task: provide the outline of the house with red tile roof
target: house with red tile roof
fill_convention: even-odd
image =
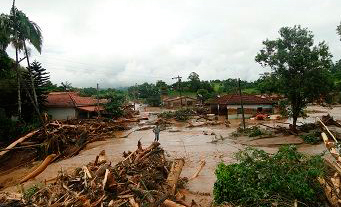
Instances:
[[[167,108],[178,108],[182,106],[192,107],[196,105],[198,103],[197,99],[190,97],[186,96],[182,96],[180,97],[171,97],[163,99],[163,106]]]
[[[211,113],[219,115],[226,115],[230,119],[242,118],[241,99],[240,95],[233,94],[231,95],[225,95],[214,100],[210,103],[210,107]],[[242,95],[243,104],[244,108],[244,113],[246,118],[252,117],[258,113],[265,113],[269,114],[273,113],[273,109],[274,101],[266,97],[259,96],[255,95]]]
[[[84,118],[90,118],[98,115],[98,112],[104,111],[103,103],[107,103],[107,99],[100,99],[98,100],[92,97],[83,97],[79,96],[77,92],[52,92],[48,94],[46,106],[48,115],[53,119],[58,119],[63,120],[67,119]]]

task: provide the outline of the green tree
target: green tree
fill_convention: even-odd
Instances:
[[[210,98],[211,98],[211,94],[207,91],[209,90],[204,89],[200,89],[197,91],[197,95],[198,99],[202,101],[203,102]]]
[[[16,51],[16,62],[15,66],[17,73],[17,80],[18,102],[18,113],[20,118],[21,112],[21,93],[20,95],[21,88],[20,84],[21,76],[19,67],[19,63],[18,54],[22,51],[24,51],[27,62],[28,67],[30,67],[30,63],[29,58],[28,49],[26,45],[26,40],[35,48],[41,53],[42,40],[42,36],[41,31],[39,27],[36,23],[32,21],[21,11],[16,8],[13,0],[13,5],[9,15],[3,14],[0,15],[0,49],[5,51],[10,42],[11,42],[14,47]],[[34,104],[38,105],[37,97],[35,87],[33,83],[31,86],[34,100]],[[32,84],[34,81],[33,74],[31,74],[31,70],[29,70],[29,74]]]
[[[265,73],[260,76],[260,77],[256,82],[256,87],[262,94],[267,93],[278,93],[279,91],[278,80],[276,76],[274,74],[270,73]]]
[[[79,93],[80,96],[88,96],[88,97],[97,95],[97,89],[93,87],[89,87],[87,88],[82,88]]]
[[[106,111],[110,113],[114,118],[117,118],[123,115],[123,109],[122,107],[126,100],[125,96],[122,92],[118,91],[110,91],[108,92],[100,95],[100,98],[103,98],[108,99],[108,102],[105,106]]]
[[[279,92],[285,95],[290,103],[293,120],[293,126],[296,130],[296,125],[297,119],[301,114],[307,103],[328,93],[333,84],[329,74],[329,69],[332,63],[331,59],[332,55],[329,53],[329,49],[325,42],[322,42],[315,46],[312,32],[305,28],[301,28],[300,26],[295,26],[293,27],[284,27],[279,30],[280,38],[273,40],[269,40],[263,41],[264,48],[256,55],[255,60],[264,67],[269,66],[272,71],[272,75],[277,78]]]
[[[196,92],[200,87],[200,79],[198,74],[194,72],[191,72],[188,77],[190,90],[193,92]]]
[[[156,87],[159,88],[161,94],[164,95],[168,95],[168,86],[164,81],[160,80],[159,79],[156,83]]]

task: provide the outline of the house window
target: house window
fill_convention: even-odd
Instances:
[[[242,114],[242,109],[241,108],[237,108],[237,114]]]
[[[257,112],[262,112],[263,110],[263,108],[262,107],[258,107],[257,110]]]

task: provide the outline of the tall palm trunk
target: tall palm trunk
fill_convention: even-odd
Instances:
[[[28,53],[25,41],[23,41],[26,58],[27,61],[29,74],[31,82],[31,85],[33,93],[33,97],[35,105],[35,106],[38,110],[38,114],[39,112],[39,106],[38,102],[35,88],[35,84],[33,76],[31,69]]]
[[[20,71],[18,67],[19,62],[18,59],[18,50],[16,47],[16,61],[15,68],[17,79],[17,85],[18,101],[18,115],[19,119],[21,118],[22,110],[21,104],[22,106],[21,99],[21,84],[20,79],[21,81],[21,76]]]
[[[18,114],[19,120],[21,117],[22,108],[21,105],[22,105],[21,100],[21,77],[20,70],[18,66],[19,65],[18,54],[18,37],[16,21],[15,3],[15,0],[13,0],[13,5],[12,7],[14,15],[15,33],[15,40],[16,46],[15,44],[16,56],[16,62],[15,67],[17,78],[17,83],[18,101]]]

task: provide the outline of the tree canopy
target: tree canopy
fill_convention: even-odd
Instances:
[[[300,26],[296,26],[292,27],[284,27],[279,30],[280,37],[274,40],[269,40],[263,41],[264,48],[256,55],[255,60],[264,67],[270,67],[272,72],[271,76],[277,85],[278,87],[278,91],[286,96],[290,102],[293,119],[293,125],[295,129],[297,119],[308,102],[315,100],[327,94],[331,88],[333,84],[329,71],[332,63],[331,59],[332,55],[330,54],[328,46],[325,42],[321,42],[316,45],[315,46],[312,32],[305,28],[301,28]]]

